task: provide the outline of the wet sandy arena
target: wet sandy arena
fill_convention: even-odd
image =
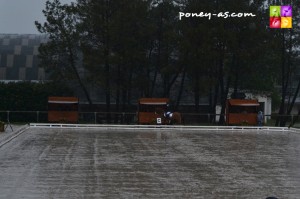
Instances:
[[[300,198],[300,134],[287,132],[274,132],[254,131],[250,132],[182,131],[169,132],[141,131],[113,131],[107,132],[94,129],[84,130],[30,128],[11,141],[0,148],[0,198],[142,198],[265,198],[269,196],[275,196],[279,198]]]

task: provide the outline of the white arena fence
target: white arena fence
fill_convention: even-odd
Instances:
[[[137,116],[136,112],[79,112],[79,124],[126,124],[128,125],[137,124]],[[15,123],[48,123],[48,111],[0,111],[0,121]],[[213,126],[219,125],[218,121],[215,119],[221,116],[218,114],[196,113],[182,113],[183,123],[185,126],[190,125],[197,125],[206,126],[215,125]],[[298,115],[281,115],[281,117],[286,119],[286,126],[289,126],[292,120],[297,120],[294,126],[300,127],[300,116],[298,120]],[[271,126],[275,126],[276,119],[280,116],[273,114],[271,115],[265,115],[266,118],[268,118],[267,123],[263,125]]]
[[[52,128],[75,129],[91,129],[114,130],[162,130],[168,131],[172,130],[185,131],[197,131],[201,130],[210,131],[249,131],[253,130],[255,131],[259,130],[268,131],[293,131],[298,132],[298,129],[294,128],[282,127],[272,127],[266,126],[262,127],[254,126],[201,126],[179,125],[123,125],[95,124],[71,124],[49,123],[30,123],[30,127],[33,128]]]

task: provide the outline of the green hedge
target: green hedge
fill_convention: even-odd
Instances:
[[[0,111],[7,111],[5,110],[14,111],[47,111],[47,102],[48,96],[73,96],[72,91],[68,87],[58,83],[52,82],[43,83],[21,82],[16,83],[0,83]]]

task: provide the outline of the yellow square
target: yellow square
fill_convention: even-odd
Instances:
[[[281,28],[292,28],[292,17],[281,17]]]

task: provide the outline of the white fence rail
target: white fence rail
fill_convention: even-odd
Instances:
[[[266,126],[262,127],[254,126],[194,126],[172,125],[118,125],[96,124],[72,124],[50,123],[30,123],[30,127],[35,128],[61,128],[90,129],[95,128],[99,129],[116,130],[120,129],[121,130],[189,130],[196,131],[203,130],[210,131],[208,130],[215,131],[232,131],[236,130],[241,131],[248,130],[246,131],[253,130],[282,131],[290,131],[291,129],[287,127],[270,127]],[[293,130],[295,130],[294,127]]]

